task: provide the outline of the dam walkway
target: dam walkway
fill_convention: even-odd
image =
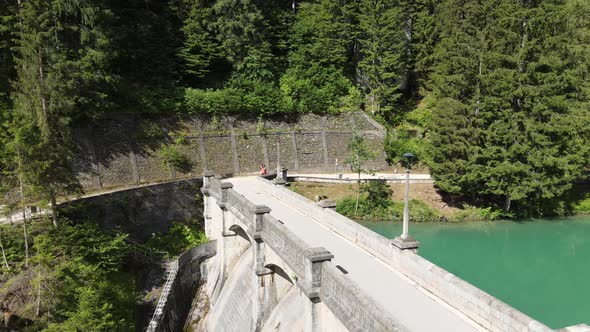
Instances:
[[[233,189],[255,204],[266,205],[271,209],[270,214],[280,221],[291,231],[309,245],[315,247],[324,247],[334,255],[333,263],[354,282],[368,295],[387,310],[401,323],[411,331],[452,331],[456,332],[486,330],[463,314],[430,292],[423,288],[417,283],[371,253],[323,225],[307,211],[308,206],[297,201],[290,201],[273,193],[277,190],[269,181],[261,180],[256,177],[237,177],[224,180],[233,184]]]

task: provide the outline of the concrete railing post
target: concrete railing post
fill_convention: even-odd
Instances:
[[[203,173],[203,186],[204,188],[208,188],[211,180],[214,176],[215,175],[213,172],[207,171]]]
[[[262,326],[262,322],[268,313],[267,295],[266,293],[269,287],[273,287],[269,283],[267,276],[273,273],[273,271],[265,267],[265,244],[262,237],[264,215],[270,213],[271,209],[265,205],[256,205],[254,212],[254,216],[253,225],[251,226],[252,236],[254,240],[254,269],[257,280],[257,301],[254,310],[255,317],[256,317],[254,330],[259,331]]]
[[[273,180],[274,184],[279,185],[283,185],[283,186],[287,185],[287,173],[288,169],[286,168],[281,168],[277,169],[277,177]]]
[[[221,192],[221,199],[217,203],[220,208],[221,208],[222,212],[222,236],[234,236],[236,232],[229,231],[227,228],[227,220],[228,216],[227,209],[227,204],[228,190],[233,188],[233,184],[227,182],[223,182],[220,184]]]
[[[258,276],[268,274],[268,269],[264,267],[265,263],[264,249],[264,243],[262,239],[262,233],[263,221],[264,215],[270,213],[271,209],[265,205],[257,205],[254,212],[254,218],[252,228],[252,236],[255,241],[254,246],[254,270]]]
[[[308,325],[305,330],[313,332],[322,330],[319,314],[319,306],[321,301],[320,296],[322,269],[323,263],[331,260],[334,256],[323,247],[310,248],[305,254],[306,259],[305,278],[300,286],[305,294],[309,298],[308,315]]]
[[[211,222],[212,216],[211,218],[210,197],[209,185],[211,181],[215,174],[211,172],[205,172],[203,175],[203,185],[201,189],[201,193],[203,194],[203,199],[204,203],[203,208],[203,215],[205,222],[205,234],[209,237],[211,237]]]

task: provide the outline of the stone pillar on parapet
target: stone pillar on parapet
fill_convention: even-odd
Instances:
[[[234,236],[237,234],[234,232],[229,230],[227,227],[229,215],[227,211],[227,201],[228,193],[229,189],[233,188],[233,184],[227,182],[223,182],[220,184],[221,192],[221,199],[217,203],[220,208],[221,208],[222,212],[222,236],[226,237],[229,236]]]
[[[320,291],[322,284],[322,267],[324,262],[329,262],[335,256],[323,247],[310,248],[305,254],[306,260],[305,275],[305,279],[298,283],[300,287],[309,300],[308,307],[308,325],[305,330],[314,332],[322,330],[319,312],[320,300]]]
[[[254,270],[257,275],[263,275],[268,274],[270,270],[267,268],[265,268],[264,243],[261,236],[262,232],[263,223],[264,215],[268,214],[271,210],[268,206],[264,205],[256,205],[254,212],[253,226],[251,230],[254,241]]]
[[[277,176],[274,180],[274,184],[278,185],[282,185],[284,186],[288,184],[287,179],[287,174],[288,170],[289,169],[280,167],[278,168],[277,169]]]
[[[211,180],[214,176],[214,172],[205,172],[203,175],[203,185],[200,190],[203,195],[203,215],[205,222],[205,233],[207,237],[211,238],[211,221],[212,215],[211,217],[210,196],[209,185]]]
[[[257,299],[255,307],[255,329],[253,330],[259,331],[262,326],[262,322],[269,311],[266,293],[268,291],[267,287],[272,287],[272,279],[269,279],[273,271],[265,266],[265,244],[262,238],[263,223],[264,217],[267,214],[272,210],[266,205],[256,205],[254,211],[254,216],[253,223],[251,228],[252,236],[254,240],[253,247],[254,253],[254,269],[257,280]]]
[[[211,177],[212,179],[215,175],[216,174],[210,171],[208,171],[203,173],[203,187],[208,187],[209,184],[211,179]]]
[[[323,199],[316,203],[319,207],[321,207],[325,209],[335,210],[337,205],[333,200],[327,199]]]

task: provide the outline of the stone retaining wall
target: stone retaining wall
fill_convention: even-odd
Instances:
[[[165,233],[173,222],[194,219],[202,220],[203,204],[200,189],[202,185],[202,178],[189,180],[181,180],[173,182],[148,185],[90,196],[70,201],[60,204],[60,208],[63,214],[73,220],[84,220],[91,219],[105,229],[119,228],[129,234],[131,238],[141,242],[145,241],[154,233]]]
[[[401,251],[392,245],[392,240],[388,239],[329,209],[323,209],[308,199],[283,187],[282,186],[265,186],[272,195],[281,200],[292,202],[291,206],[300,206],[301,213],[313,218],[323,225],[371,253],[407,276],[425,289],[434,294],[482,326],[491,331],[530,331],[540,332],[553,331],[550,328],[519,311],[414,253],[410,251]],[[269,182],[265,178],[257,177],[260,182]]]
[[[195,117],[159,117],[149,118],[126,114],[113,114],[107,116],[93,127],[80,128],[74,131],[79,150],[73,163],[83,188],[87,191],[196,177],[208,170],[219,174],[257,173],[260,163],[266,164],[268,169],[274,169],[279,158],[282,166],[295,170],[335,171],[337,165],[343,165],[348,154],[348,144],[354,130],[365,136],[369,146],[377,152],[378,158],[369,164],[375,171],[387,168],[383,151],[384,128],[362,113],[350,113],[337,116],[323,117],[310,114],[294,119],[272,120],[260,123],[255,119],[241,119],[225,118],[220,120]],[[170,165],[164,164],[161,152],[165,146],[174,146],[188,161],[185,169],[171,169]]]

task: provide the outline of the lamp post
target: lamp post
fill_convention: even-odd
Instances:
[[[402,155],[405,166],[406,178],[405,176],[406,182],[403,218],[403,223],[402,234],[393,240],[393,244],[401,250],[405,250],[409,249],[417,252],[419,244],[419,242],[412,238],[409,234],[409,191],[410,173],[411,167],[415,159],[415,155],[411,153],[407,152]]]

